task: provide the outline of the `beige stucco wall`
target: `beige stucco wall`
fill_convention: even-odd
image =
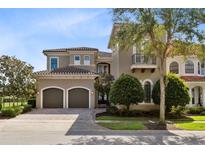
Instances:
[[[42,91],[44,91],[41,89],[44,89],[48,87],[57,87],[62,88],[65,92],[64,98],[65,104],[65,106],[63,107],[67,108],[69,103],[67,99],[68,95],[68,91],[67,90],[74,87],[84,87],[90,90],[90,108],[94,108],[95,106],[95,91],[93,81],[94,83],[93,79],[42,79],[37,81],[37,89],[36,106],[37,108],[41,108]]]
[[[118,52],[113,50],[112,57],[111,73],[114,77],[116,79],[117,79],[119,75],[118,76],[119,68],[119,53]]]
[[[53,57],[57,57],[59,60],[59,67],[62,68],[60,67],[65,67],[70,65],[71,66],[75,66],[74,63],[74,55],[80,55],[81,59],[81,65],[78,65],[78,67],[83,67],[85,69],[95,72],[96,70],[96,53],[92,52],[82,52],[78,51],[80,52],[75,51],[75,52],[66,53],[62,54],[56,53],[52,53],[48,55],[47,56],[47,70],[50,71],[50,58]],[[84,65],[84,57],[85,55],[89,55],[90,57],[90,65]]]
[[[89,55],[90,57],[90,64],[93,65],[95,64],[94,61],[95,63],[94,58],[94,53],[92,54],[87,53],[83,54],[80,54],[76,52],[77,53],[71,53],[70,56],[70,63],[71,65],[74,64],[74,57],[75,55],[79,55],[81,58],[81,65],[84,65],[84,57],[85,55]]]
[[[199,75],[198,72],[198,62],[200,62],[200,60],[195,56],[184,57],[182,56],[174,56],[176,57],[171,57],[167,58],[166,67],[167,72],[169,72],[169,68],[171,63],[173,62],[177,62],[179,66],[179,73],[178,75],[182,76],[186,75],[186,76],[190,75],[195,76]],[[187,60],[191,60],[194,64],[194,74],[186,74],[185,71],[185,63]]]
[[[70,59],[68,55],[63,55],[59,56],[59,55],[54,56],[48,55],[47,58],[47,70],[51,71],[50,70],[50,58],[53,57],[57,57],[59,60],[59,67],[65,67],[69,65],[69,63]]]
[[[113,74],[116,80],[122,73],[125,73],[133,76],[139,79],[141,82],[142,83],[147,80],[151,80],[153,85],[154,85],[157,80],[158,80],[160,76],[159,75],[159,71],[157,67],[153,73],[152,73],[150,69],[145,69],[145,72],[141,72],[141,69],[137,69],[133,72],[131,71],[132,59],[132,50],[128,50],[130,51],[121,51],[113,53],[113,60],[111,70],[111,74]]]

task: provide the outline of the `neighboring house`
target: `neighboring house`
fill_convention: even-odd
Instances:
[[[99,73],[111,73],[114,77],[116,79],[123,73],[129,74],[139,79],[141,82],[145,92],[144,106],[143,108],[156,108],[152,101],[152,90],[154,85],[159,78],[158,61],[157,57],[150,55],[146,55],[138,51],[136,47],[132,47],[127,51],[121,51],[117,45],[112,45],[110,41],[108,46],[112,51],[112,53],[102,52],[95,48],[84,47],[72,48],[68,48],[45,50],[43,52],[46,57],[47,55],[47,70],[43,71],[37,72],[37,86],[38,90],[37,95],[37,108],[94,108],[98,107],[98,99],[100,99],[94,87],[94,80],[98,77]],[[184,80],[188,86],[191,99],[189,106],[192,106],[200,104],[205,106],[205,62],[200,60],[195,56],[190,56],[186,58],[179,56],[167,58],[167,72],[174,72]],[[110,40],[114,37],[118,27],[119,26],[114,24],[110,38]],[[138,105],[133,107],[135,108],[142,109]]]
[[[38,89],[37,96],[37,108],[93,108],[97,107],[98,103],[98,95],[94,88],[94,81],[98,74],[99,73],[110,73],[111,57],[111,53],[102,52],[95,48],[81,47],[76,48],[68,48],[58,49],[44,50],[43,52],[46,57],[47,55],[47,70],[43,71],[37,72],[37,85]]]
[[[111,74],[117,79],[122,73],[126,73],[138,78],[141,82],[145,92],[145,96],[144,103],[152,103],[152,99],[151,97],[152,93],[152,89],[157,80],[159,80],[158,60],[156,56],[150,55],[146,55],[140,52],[136,47],[132,47],[127,51],[123,51],[116,45],[111,45],[111,40],[115,35],[120,25],[117,24],[113,26],[112,33],[110,37],[110,41],[108,46],[112,51],[112,59]],[[191,102],[190,100],[189,106],[199,105],[200,104],[205,106],[205,61],[201,61],[195,56],[190,56],[185,59],[183,56],[177,56],[173,57],[168,57],[166,64],[167,72],[173,72],[179,76],[185,81],[189,88],[189,92],[191,97]]]

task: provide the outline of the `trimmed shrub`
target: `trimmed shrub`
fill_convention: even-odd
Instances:
[[[32,109],[32,105],[28,104],[24,105],[23,106],[23,112],[22,113],[30,112]]]
[[[106,110],[107,113],[115,115],[113,114],[116,114],[118,112],[118,108],[114,106],[109,106],[111,107],[107,107]]]
[[[186,110],[187,114],[201,114],[204,110],[205,112],[205,108],[201,106],[193,106],[195,107],[191,107],[187,108],[187,112]]]
[[[131,76],[126,74],[122,74],[114,83],[111,87],[110,94],[109,93],[111,103],[115,104],[115,105],[119,104],[121,105],[125,105],[128,111],[131,104],[138,104],[138,103],[143,101],[144,97],[144,91],[141,84],[137,78]]]
[[[189,91],[188,93],[188,88],[184,83],[184,81],[175,75],[170,73],[166,77],[165,84],[166,82],[165,95],[165,99],[166,111],[171,111],[171,108],[172,106],[177,107],[178,105],[182,106],[186,106],[186,104],[188,104],[190,100]],[[153,102],[156,104],[160,104],[160,81],[158,80],[153,88],[152,94]]]
[[[170,111],[171,116],[177,118],[182,117],[183,113],[184,115],[185,107],[181,106],[176,106],[178,107],[172,106],[171,109],[171,113]]]
[[[131,110],[119,109],[116,107],[110,107],[108,108],[107,109],[106,114],[111,115],[119,116],[134,117],[159,117],[159,110],[144,111],[140,110]]]
[[[36,108],[36,99],[34,98],[29,100],[28,99],[28,104],[32,106],[32,108]]]
[[[2,103],[0,103],[0,111],[2,108]]]
[[[203,111],[199,114],[201,115],[205,115],[205,111]]]
[[[13,107],[16,113],[16,115],[18,115],[22,113],[24,108],[23,106],[17,106]]]
[[[3,112],[1,114],[2,116],[11,117],[16,117],[17,114],[16,113],[15,109],[10,107],[6,107],[8,108],[4,108],[0,111]]]

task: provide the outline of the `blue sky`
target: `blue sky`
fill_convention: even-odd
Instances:
[[[5,55],[15,56],[29,63],[35,67],[35,71],[42,70],[46,69],[46,59],[42,52],[43,49],[58,48],[71,47],[86,46],[98,48],[103,51],[108,51],[107,46],[112,27],[112,17],[109,9],[0,9],[0,55],[7,54]]]

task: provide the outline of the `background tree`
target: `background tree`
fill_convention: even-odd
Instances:
[[[138,79],[132,76],[126,74],[122,74],[113,84],[111,87],[110,94],[110,99],[111,103],[115,104],[115,105],[119,104],[120,105],[125,105],[128,111],[131,104],[137,104],[143,101],[144,99],[144,91],[141,84]]]
[[[165,87],[164,78],[166,74],[166,61],[167,57],[177,54],[185,55],[195,53],[195,54],[204,50],[204,46],[202,46],[205,40],[204,29],[199,27],[204,25],[205,9],[151,9],[148,8],[144,9],[113,9],[113,18],[115,22],[120,24],[120,28],[112,42],[112,44],[118,43],[119,49],[127,49],[135,45],[142,52],[146,52],[154,54],[158,59],[158,63],[160,75],[160,123],[165,124]]]
[[[2,95],[5,96],[11,96],[14,98],[23,98],[27,99],[35,95],[36,91],[35,86],[35,80],[36,82],[33,72],[33,67],[29,64],[18,59],[17,58],[3,55],[3,56],[0,57],[0,72],[1,76],[0,81],[0,85],[2,89]]]
[[[175,75],[170,73],[166,77],[167,80],[165,81],[167,82],[165,90],[165,97],[166,111],[168,112],[171,110],[172,106],[177,107],[178,105],[184,107],[189,103],[190,99],[188,88],[182,79],[181,79]],[[160,100],[160,81],[158,80],[154,86],[153,88],[152,95],[153,102],[156,104],[159,104]]]
[[[95,81],[94,84],[95,89],[98,91],[102,98],[102,100],[103,102],[106,94],[107,98],[109,98],[109,94],[112,82],[113,82],[114,78],[112,75],[105,73],[101,74],[100,75]]]

